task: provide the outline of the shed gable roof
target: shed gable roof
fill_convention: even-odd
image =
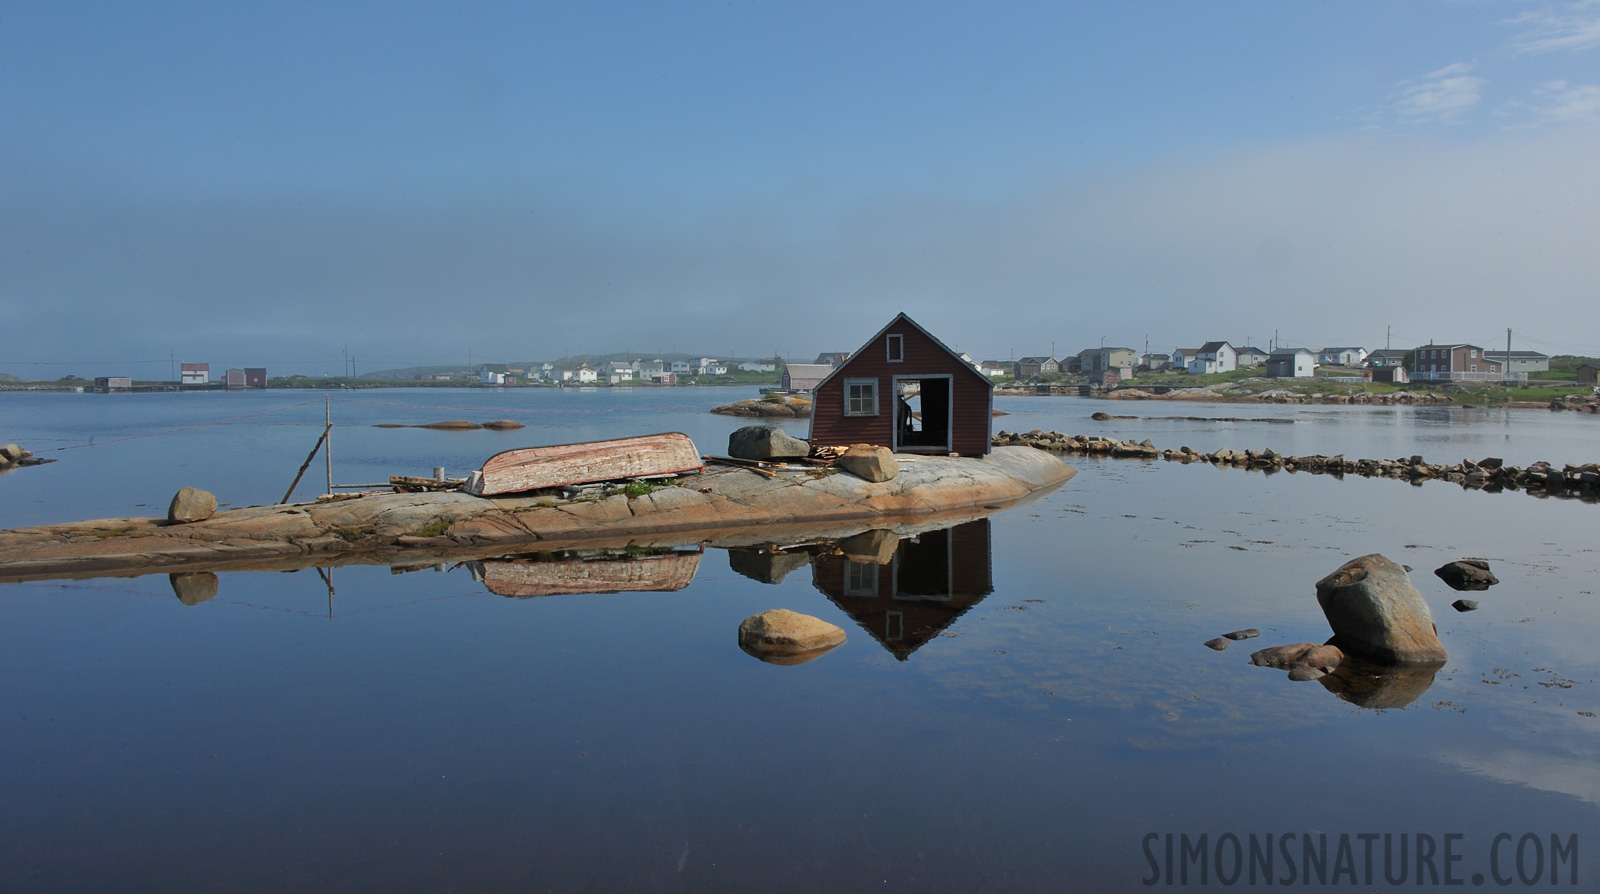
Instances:
[[[954,363],[992,391],[994,383],[971,364],[961,359],[960,355],[954,351],[902,311],[861,345],[857,350],[851,353],[849,360],[837,367],[816,386],[819,391],[831,380],[845,371],[876,341],[902,320],[946,354]]]

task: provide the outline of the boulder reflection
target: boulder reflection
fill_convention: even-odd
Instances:
[[[902,538],[889,531],[870,531],[838,542],[837,548],[813,559],[813,584],[897,659],[904,660],[992,592],[990,523],[987,518]]]
[[[500,559],[488,559],[466,563],[474,578],[482,582],[490,592],[506,597],[521,598],[571,594],[674,591],[687,587],[694,580],[702,554],[702,550],[600,550],[596,549],[543,553]]]
[[[1428,663],[1387,666],[1376,664],[1347,655],[1331,673],[1317,679],[1326,689],[1342,699],[1364,708],[1387,709],[1406,707],[1424,694],[1431,686],[1437,673],[1444,667],[1444,663]]]

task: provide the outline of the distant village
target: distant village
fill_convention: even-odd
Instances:
[[[1013,360],[979,360],[963,352],[959,358],[993,381],[1026,385],[1054,383],[1070,378],[1106,388],[1152,376],[1209,375],[1256,368],[1266,378],[1400,383],[1479,382],[1525,385],[1529,374],[1550,370],[1550,356],[1536,351],[1492,349],[1468,343],[1422,345],[1408,350],[1337,346],[1315,349],[1236,346],[1227,341],[1209,341],[1195,348],[1176,348],[1168,353],[1141,353],[1130,347],[1097,347],[1064,356],[1028,356]],[[571,363],[480,364],[475,367],[400,376],[376,374],[390,385],[416,384],[501,387],[516,386],[590,386],[760,383],[793,393],[808,392],[850,356],[850,352],[826,352],[809,362],[790,362],[778,357],[749,360],[704,357],[670,360],[644,358]],[[102,377],[92,381],[96,392],[143,390],[239,390],[285,387],[316,387],[327,380],[301,375],[269,380],[265,368],[227,368],[213,376],[209,362],[183,362],[178,382],[137,385],[130,377]],[[1596,366],[1578,366],[1577,381],[1596,385]],[[85,391],[89,382],[70,376],[61,381]]]

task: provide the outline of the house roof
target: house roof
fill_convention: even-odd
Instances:
[[[983,383],[984,387],[993,390],[994,384],[991,380],[972,365],[962,360],[960,355],[903,312],[900,312],[858,348],[849,355],[853,358],[857,356],[898,322],[904,321],[944,352],[962,368]],[[835,369],[815,386],[819,389],[838,374],[849,366],[849,360]]]
[[[1020,358],[1016,363],[1035,364],[1041,364],[1047,362],[1059,362],[1055,358],[1043,356],[1031,356]]]
[[[1520,359],[1527,360],[1538,360],[1549,359],[1548,355],[1535,351],[1520,351],[1514,350],[1510,352],[1510,358],[1514,360]],[[1503,350],[1496,351],[1485,349],[1484,356],[1490,358],[1502,358],[1506,357],[1507,352]]]
[[[1200,348],[1175,348],[1172,354],[1179,354],[1188,357],[1192,357],[1196,355],[1200,352]]]
[[[1211,341],[1202,345],[1198,352],[1203,353],[1215,354],[1223,347],[1233,347],[1226,341]]]
[[[1364,347],[1356,346],[1338,346],[1336,347],[1324,347],[1321,352],[1328,353],[1341,353],[1347,351],[1365,351]]]
[[[1304,348],[1280,348],[1272,352],[1269,356],[1273,358],[1287,358],[1295,355],[1302,354],[1314,355],[1315,352]]]
[[[1250,353],[1259,354],[1263,356],[1267,356],[1268,352],[1255,346],[1246,345],[1248,346],[1239,347],[1235,349],[1237,353],[1241,354]]]
[[[791,379],[796,378],[808,379],[812,378],[820,379],[825,377],[836,368],[828,364],[809,364],[789,363],[786,368]]]

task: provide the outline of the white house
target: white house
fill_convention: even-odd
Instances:
[[[1318,353],[1317,362],[1324,365],[1348,367],[1355,367],[1361,365],[1370,353],[1365,349],[1360,347],[1325,347]]]
[[[582,364],[574,371],[576,381],[581,384],[591,384],[597,382],[599,377],[598,371],[590,367],[586,364]]]
[[[1262,366],[1269,357],[1269,353],[1255,346],[1247,346],[1236,349],[1236,363],[1238,368],[1252,368]]]
[[[776,372],[776,363],[768,361],[745,361],[738,364],[738,369],[744,372]]]
[[[1195,359],[1199,352],[1198,348],[1194,349],[1178,348],[1172,352],[1170,364],[1174,368],[1187,369],[1189,363]]]
[[[1270,354],[1266,364],[1265,374],[1269,377],[1291,377],[1296,378],[1313,377],[1315,368],[1315,355],[1307,349],[1278,349]]]
[[[674,361],[670,363],[670,372],[680,375],[688,375],[691,371],[691,363],[687,361]]]
[[[621,381],[632,381],[635,377],[635,372],[631,363],[625,362],[607,362],[604,367],[604,371],[608,380],[614,384]]]
[[[1237,353],[1227,341],[1213,341],[1206,343],[1199,348],[1194,358],[1185,367],[1190,374],[1203,374],[1229,372],[1237,370]]]

